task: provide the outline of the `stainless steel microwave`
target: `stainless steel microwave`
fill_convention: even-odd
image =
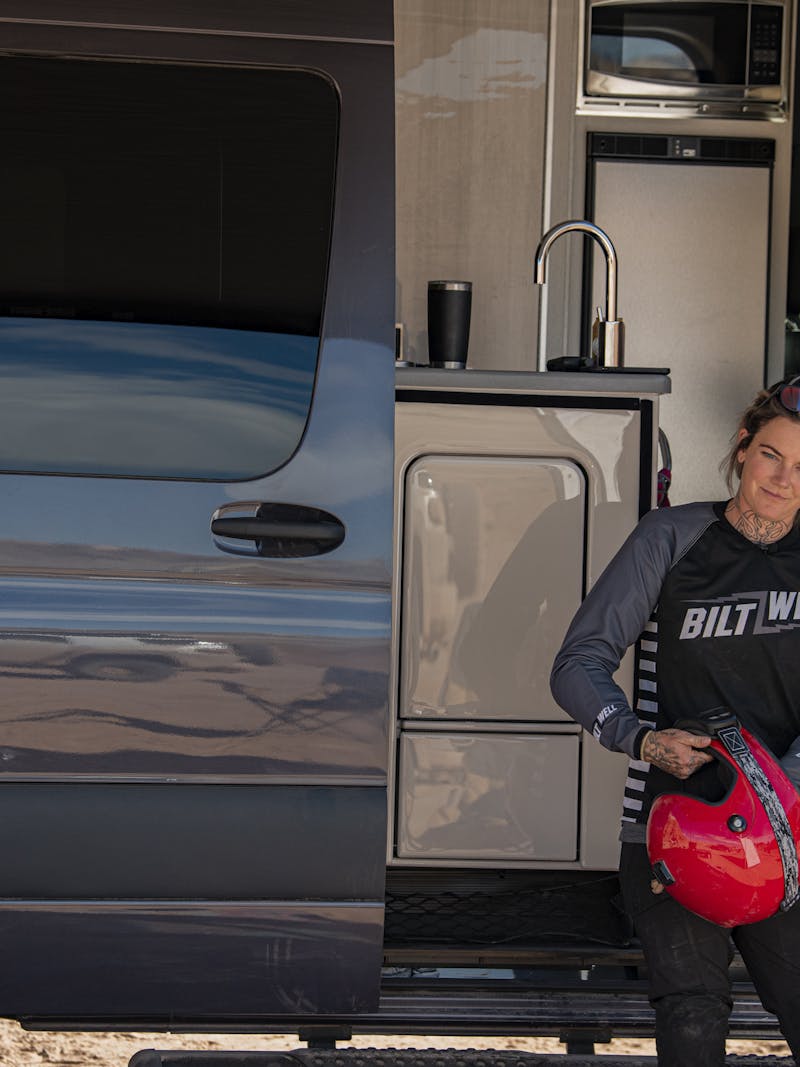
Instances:
[[[583,77],[583,103],[589,106],[599,102],[661,102],[667,105],[691,105],[694,111],[738,110],[744,113],[781,109],[785,106],[790,24],[788,0],[755,3],[748,0],[638,0],[588,0],[585,23]]]

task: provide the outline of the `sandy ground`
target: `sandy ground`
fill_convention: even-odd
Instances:
[[[167,1049],[246,1050],[291,1049],[301,1047],[295,1035],[268,1036],[238,1035],[180,1035],[160,1034],[27,1032],[15,1023],[0,1021],[0,1064],[4,1067],[98,1067],[126,1067],[133,1053],[146,1048]],[[355,1037],[351,1043],[355,1048],[386,1047],[505,1049],[546,1052],[564,1052],[564,1047],[554,1038],[465,1038],[381,1037]],[[739,1042],[729,1042],[728,1051],[743,1054],[789,1055],[784,1042]],[[631,1052],[655,1055],[652,1041],[617,1040],[608,1045],[596,1045],[597,1054]]]

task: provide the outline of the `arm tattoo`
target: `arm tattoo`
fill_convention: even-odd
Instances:
[[[659,737],[658,732],[654,731],[645,738],[642,748],[642,757],[651,763],[655,764],[663,770],[675,776],[680,776],[682,769],[681,764],[674,754],[670,752]]]
[[[711,758],[704,748],[694,748],[676,738],[674,729],[669,728],[663,731],[653,731],[645,737],[641,750],[641,758],[657,766],[675,777],[683,779],[689,776]]]

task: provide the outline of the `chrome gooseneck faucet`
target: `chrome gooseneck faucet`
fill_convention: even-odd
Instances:
[[[548,254],[555,241],[565,233],[579,232],[594,238],[601,246],[605,254],[607,267],[606,276],[606,304],[605,317],[599,308],[592,332],[592,353],[600,366],[619,367],[623,366],[624,343],[624,323],[617,315],[617,255],[612,241],[602,229],[587,220],[569,220],[557,224],[545,233],[538,245],[535,256],[534,278],[535,284],[544,285],[546,280],[545,266]]]

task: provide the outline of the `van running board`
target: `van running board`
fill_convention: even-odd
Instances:
[[[403,1049],[349,1049],[318,1051],[300,1049],[290,1052],[208,1052],[144,1050],[134,1055],[129,1062],[129,1067],[656,1067],[656,1058],[652,1056],[624,1055],[575,1055],[463,1050]],[[786,1058],[770,1056],[728,1056],[725,1067],[786,1067]]]
[[[647,984],[639,968],[588,964],[583,967],[540,967],[504,969],[399,967],[384,969],[378,1011],[352,1019],[353,1033],[396,1035],[535,1035],[560,1037],[563,1033],[584,1032],[598,1043],[614,1037],[653,1037],[656,1018],[647,998]],[[733,1003],[728,1032],[733,1039],[781,1040],[777,1018],[764,1009],[738,958],[731,969]]]

